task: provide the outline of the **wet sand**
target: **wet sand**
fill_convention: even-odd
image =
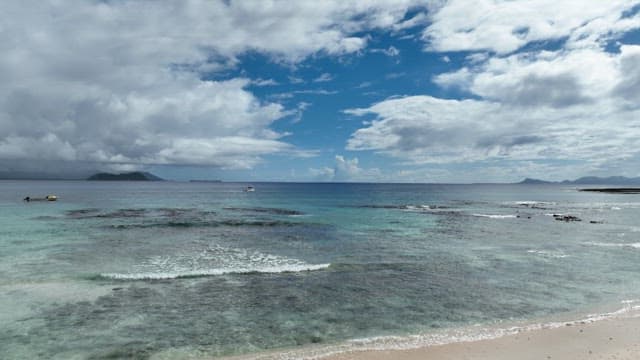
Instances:
[[[366,351],[345,353],[327,357],[328,360],[416,360],[420,359],[439,360],[506,360],[553,359],[572,360],[595,359],[640,360],[640,316],[632,318],[618,318],[541,330],[524,331],[518,334],[501,337],[496,339],[457,343],[406,350]]]

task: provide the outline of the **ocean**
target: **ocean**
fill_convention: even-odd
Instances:
[[[580,321],[608,316],[605,312],[592,315],[595,309],[625,310],[640,297],[640,195],[579,192],[571,185],[483,185],[231,183],[41,181],[0,181],[0,353],[3,359],[191,359],[240,355],[252,358],[317,358],[330,353],[367,348],[402,348],[496,336],[520,327],[549,326],[553,318]],[[22,202],[25,196],[40,197],[55,193],[59,201]],[[583,221],[561,221],[552,215],[573,215]],[[243,192],[247,185],[255,186],[256,192]]]

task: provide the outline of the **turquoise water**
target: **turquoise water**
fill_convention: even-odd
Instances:
[[[423,334],[472,325],[531,320],[573,313],[640,297],[640,195],[588,194],[566,186],[497,185],[300,184],[257,183],[253,194],[241,191],[249,184],[229,183],[0,181],[0,344],[2,359],[47,358],[69,359],[206,357],[256,353],[271,349],[337,345],[350,339]],[[23,196],[42,196],[55,193],[60,201],[22,203]],[[571,214],[583,219],[579,222],[556,221],[552,214]]]

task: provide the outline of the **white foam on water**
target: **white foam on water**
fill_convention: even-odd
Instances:
[[[586,242],[585,245],[603,247],[616,247],[631,248],[640,249],[640,242],[632,243],[613,243],[593,242]]]
[[[300,260],[276,255],[262,253],[245,249],[227,248],[216,244],[196,252],[152,257],[143,262],[132,267],[131,271],[102,273],[99,277],[117,280],[159,280],[183,278],[212,276],[228,274],[268,273],[282,273],[315,271],[328,268],[331,264],[310,264]]]
[[[505,204],[507,204],[514,205],[512,204],[523,206],[529,206],[527,207],[536,206],[553,206],[557,204],[558,203],[553,202],[537,201],[516,201],[514,202],[509,202]]]
[[[517,218],[517,215],[507,214],[508,215],[496,214],[481,214],[475,213],[471,216],[479,217],[495,219],[500,219]]]
[[[275,352],[240,357],[247,360],[316,360],[339,354],[364,351],[406,350],[464,342],[471,342],[494,339],[526,332],[564,327],[590,323],[615,318],[640,317],[640,305],[636,305],[640,300],[624,300],[622,308],[611,312],[594,314],[590,314],[580,319],[567,321],[556,321],[504,327],[493,327],[473,326],[430,333],[407,336],[384,336],[350,340],[342,344],[331,346],[317,346],[287,351]]]
[[[240,268],[229,268],[207,269],[187,271],[169,272],[139,273],[105,273],[100,275],[100,277],[117,280],[160,280],[184,278],[212,276],[230,274],[270,273],[282,273],[297,272],[314,271],[328,268],[331,264],[309,264],[305,265],[297,265],[250,268],[252,267]]]
[[[403,205],[403,210],[410,211],[434,211],[441,210],[434,206],[426,205],[405,205],[404,207]]]
[[[565,258],[570,256],[560,251],[556,251],[540,250],[532,249],[527,251],[527,253],[535,254],[543,257],[552,258]]]

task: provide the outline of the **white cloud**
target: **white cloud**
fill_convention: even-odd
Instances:
[[[290,83],[294,84],[298,84],[306,82],[301,78],[293,76],[289,76],[289,79]]]
[[[338,155],[334,158],[336,162],[334,170],[334,180],[339,181],[344,181],[356,178],[360,175],[363,170],[358,166],[358,158],[349,159],[345,159],[342,155]]]
[[[323,167],[321,168],[311,168],[309,169],[309,173],[313,181],[331,181],[334,179],[335,173],[335,169],[333,168],[327,167]]]
[[[640,14],[621,16],[638,1],[600,2],[587,7],[568,1],[517,1],[505,2],[483,1],[472,8],[459,1],[444,2],[439,11],[431,16],[433,22],[424,32],[429,48],[435,51],[467,51],[488,50],[498,53],[481,52],[468,55],[464,66],[455,71],[434,76],[433,82],[446,89],[457,88],[474,97],[468,100],[439,99],[429,96],[393,97],[363,109],[350,109],[345,112],[358,116],[374,116],[374,120],[364,122],[364,126],[353,133],[347,144],[348,150],[370,150],[400,159],[407,165],[429,164],[440,167],[458,162],[472,178],[488,181],[555,172],[573,176],[613,169],[622,170],[624,163],[637,163],[640,158],[640,96],[640,46],[621,44],[619,53],[605,50],[606,42],[621,36],[626,31],[640,28]],[[517,53],[512,52],[533,41],[557,39],[567,37],[559,50],[548,50],[537,48]],[[456,170],[447,170],[442,176],[456,176]]]
[[[475,64],[470,67],[464,67],[454,72],[441,74],[434,78],[434,82],[443,87],[458,87],[480,97],[499,102],[530,106],[547,106],[562,107],[597,101],[610,95],[613,88],[624,78],[628,76],[621,67],[622,59],[630,57],[635,47],[627,47],[622,54],[608,53],[603,50],[588,48],[571,50],[545,51],[515,54],[507,57],[494,57],[482,63]]]
[[[480,100],[446,100],[425,96],[412,96],[386,100],[365,109],[351,109],[348,113],[360,116],[373,113],[377,119],[352,134],[347,146],[348,150],[371,150],[399,158],[411,164],[465,162],[470,163],[494,159],[523,160],[578,160],[600,162],[624,160],[636,156],[640,141],[640,111],[597,104],[563,108],[541,107],[523,111],[521,107]]]
[[[356,181],[378,181],[382,179],[382,172],[377,168],[364,168],[360,167],[358,158],[349,159],[341,155],[336,155],[334,160],[335,162],[333,167],[311,168],[308,170],[312,180],[323,181],[349,182]]]
[[[254,86],[262,87],[265,86],[272,86],[279,85],[278,82],[273,79],[263,79],[259,78],[259,79],[252,80],[251,83]]]
[[[302,94],[321,95],[333,95],[338,93],[339,92],[335,90],[317,89],[308,89],[304,90],[299,90],[293,91],[293,93],[298,94]]]
[[[638,2],[631,0],[593,1],[586,4],[581,0],[561,0],[502,1],[488,0],[475,1],[472,5],[467,1],[459,0],[443,2],[441,7],[430,16],[432,22],[424,31],[423,38],[427,43],[427,48],[436,51],[464,51],[489,50],[502,54],[510,53],[531,42],[559,39],[568,36],[571,44],[577,44],[586,41],[590,46],[604,37],[610,37],[638,26],[638,15],[631,19],[621,19],[623,12],[632,8]]]
[[[295,110],[290,113],[294,116],[293,117],[290,123],[299,123],[302,119],[304,113],[306,109],[310,106],[311,106],[311,103],[302,101],[304,102],[302,102],[298,103]]]
[[[246,89],[251,84],[257,86],[274,85],[272,80],[231,79],[224,81],[207,81],[203,75],[238,66],[238,56],[249,51],[261,52],[277,62],[293,64],[315,54],[337,56],[361,51],[367,44],[367,38],[356,34],[369,30],[391,28],[403,21],[406,10],[421,3],[413,0],[331,1],[316,2],[298,1],[207,1],[203,0],[168,2],[146,1],[25,1],[2,3],[0,14],[0,161],[14,161],[18,159],[40,159],[104,163],[124,167],[145,164],[192,164],[239,168],[252,167],[263,155],[277,153],[298,154],[305,153],[281,141],[282,135],[270,129],[273,122],[287,115],[288,111],[278,104],[262,102]]]
[[[327,73],[324,73],[322,74],[313,80],[313,82],[328,82],[334,79],[334,78],[331,74]]]
[[[407,20],[394,25],[392,30],[399,31],[419,26],[427,24],[429,21],[428,16],[424,13],[419,13]]]
[[[381,53],[389,57],[394,57],[399,55],[400,51],[395,47],[392,45],[385,49],[379,49],[375,48],[370,50],[370,52],[375,53]]]

